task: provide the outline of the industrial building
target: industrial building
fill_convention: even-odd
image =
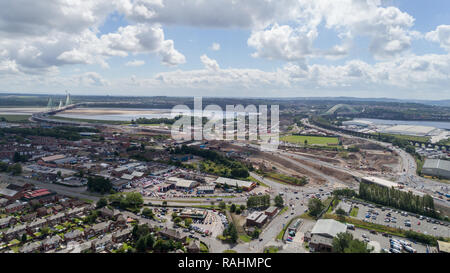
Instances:
[[[256,226],[261,227],[267,222],[268,218],[268,217],[265,213],[257,211],[256,211],[252,213],[246,218],[246,225],[249,226]]]
[[[177,177],[171,177],[167,179],[169,183],[174,183],[176,188],[176,189],[183,190],[190,190],[194,188],[200,184],[198,182],[193,180],[189,180]]]
[[[249,191],[256,187],[256,183],[251,181],[246,181],[234,179],[220,177],[214,182],[217,184],[222,185],[226,185],[230,187],[237,187],[242,188],[247,191]]]
[[[215,190],[215,186],[213,185],[208,185],[204,186],[199,186],[197,189],[197,194],[213,194]]]
[[[425,126],[409,125],[397,125],[382,130],[380,131],[381,133],[394,134],[409,135],[418,136],[428,136],[436,134],[440,131],[438,129],[434,127]]]
[[[332,252],[332,246],[333,238],[339,233],[345,233],[347,230],[347,226],[344,224],[339,222],[332,219],[319,219],[311,231],[311,237],[309,240],[309,247],[312,252]]]
[[[450,179],[450,161],[446,160],[438,159],[426,159],[426,160],[422,168],[422,174],[426,175],[439,177],[441,178]]]

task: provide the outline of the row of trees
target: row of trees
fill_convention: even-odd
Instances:
[[[8,134],[19,135],[23,137],[30,136],[41,136],[52,137],[74,141],[80,140],[82,138],[78,132],[99,132],[97,129],[91,128],[75,127],[63,126],[52,128],[43,128],[39,127],[35,128],[4,128],[0,129],[0,134]]]
[[[19,163],[9,165],[9,164],[2,162],[0,162],[0,172],[8,172],[14,175],[20,175],[22,172],[22,165]]]
[[[135,251],[139,253],[145,253],[149,251],[164,253],[174,250],[179,249],[183,249],[183,246],[181,242],[175,242],[172,240],[155,239],[155,238],[152,234],[150,229],[146,223],[142,225],[134,225],[132,232],[132,237],[135,244]]]
[[[379,204],[396,208],[414,213],[425,215],[432,217],[436,217],[437,213],[435,210],[433,198],[427,194],[422,197],[409,192],[402,191],[392,188],[383,187],[378,185],[372,184],[360,183],[359,192],[359,197],[362,199],[373,202]]]
[[[201,157],[207,160],[214,162],[215,164],[222,165],[226,167],[231,169],[231,173],[229,176],[232,178],[247,178],[249,175],[249,170],[247,166],[240,162],[226,157],[219,153],[215,151],[204,149],[197,148],[192,146],[182,145],[181,148],[178,147],[169,151],[172,154],[190,154]]]
[[[255,196],[250,196],[247,201],[247,207],[250,208],[266,208],[270,206],[270,195],[266,194],[267,195]]]
[[[144,202],[143,198],[141,194],[137,192],[128,192],[126,193],[120,193],[114,194],[109,196],[108,199],[111,205],[111,206],[122,209],[132,209],[136,210],[144,204]]]
[[[332,246],[333,252],[338,253],[370,253],[372,249],[368,249],[367,244],[357,239],[354,239],[352,234],[350,233],[344,232],[342,233],[338,233],[336,237],[333,238]]]

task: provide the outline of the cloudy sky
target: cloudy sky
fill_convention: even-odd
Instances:
[[[63,93],[66,89],[75,94],[131,95],[216,96],[299,97],[306,96],[340,96],[433,99],[450,99],[450,0],[423,1],[419,0],[159,0],[13,0],[0,0],[0,92]]]

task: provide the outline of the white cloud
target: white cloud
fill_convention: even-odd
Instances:
[[[440,43],[440,46],[448,51],[450,51],[450,25],[440,25],[434,31],[428,32],[425,36],[426,39],[433,42],[437,42]]]
[[[206,68],[209,70],[218,71],[220,69],[218,64],[216,60],[211,59],[205,55],[203,55],[200,57],[201,61],[205,67]]]
[[[127,66],[136,67],[141,66],[145,64],[145,61],[141,60],[132,60],[134,61],[130,61],[125,64],[125,66]]]
[[[219,51],[221,47],[222,46],[218,43],[213,43],[211,46],[211,50],[215,51]]]

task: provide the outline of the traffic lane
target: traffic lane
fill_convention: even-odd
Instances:
[[[379,243],[381,248],[390,249],[390,242],[389,237],[382,236],[380,233],[376,234],[372,234],[368,232],[370,231],[363,229],[357,228],[354,230],[348,230],[353,236],[356,240],[357,239],[364,241],[363,234],[371,241],[375,241]],[[392,238],[405,241],[411,243],[411,247],[415,249],[416,249],[417,253],[426,253],[426,247],[425,245],[416,243],[409,240],[405,238],[396,236],[391,236]]]
[[[359,205],[359,209],[357,218],[361,220],[367,219],[369,222],[391,227],[399,228],[405,230],[411,230],[422,233],[435,236],[450,237],[450,227],[443,225],[427,222],[425,219],[421,220],[415,217],[410,215],[406,216],[401,215],[401,213],[397,213],[398,210],[384,211],[380,209],[376,208],[370,208],[366,206]],[[366,218],[367,213],[370,209],[378,213],[375,220],[372,218],[373,214],[372,212],[370,218]],[[392,219],[392,217],[395,217],[396,221],[395,223],[391,222],[385,222],[386,218]],[[405,220],[409,220],[412,226],[410,227],[405,226]],[[391,212],[391,218],[385,215]]]

